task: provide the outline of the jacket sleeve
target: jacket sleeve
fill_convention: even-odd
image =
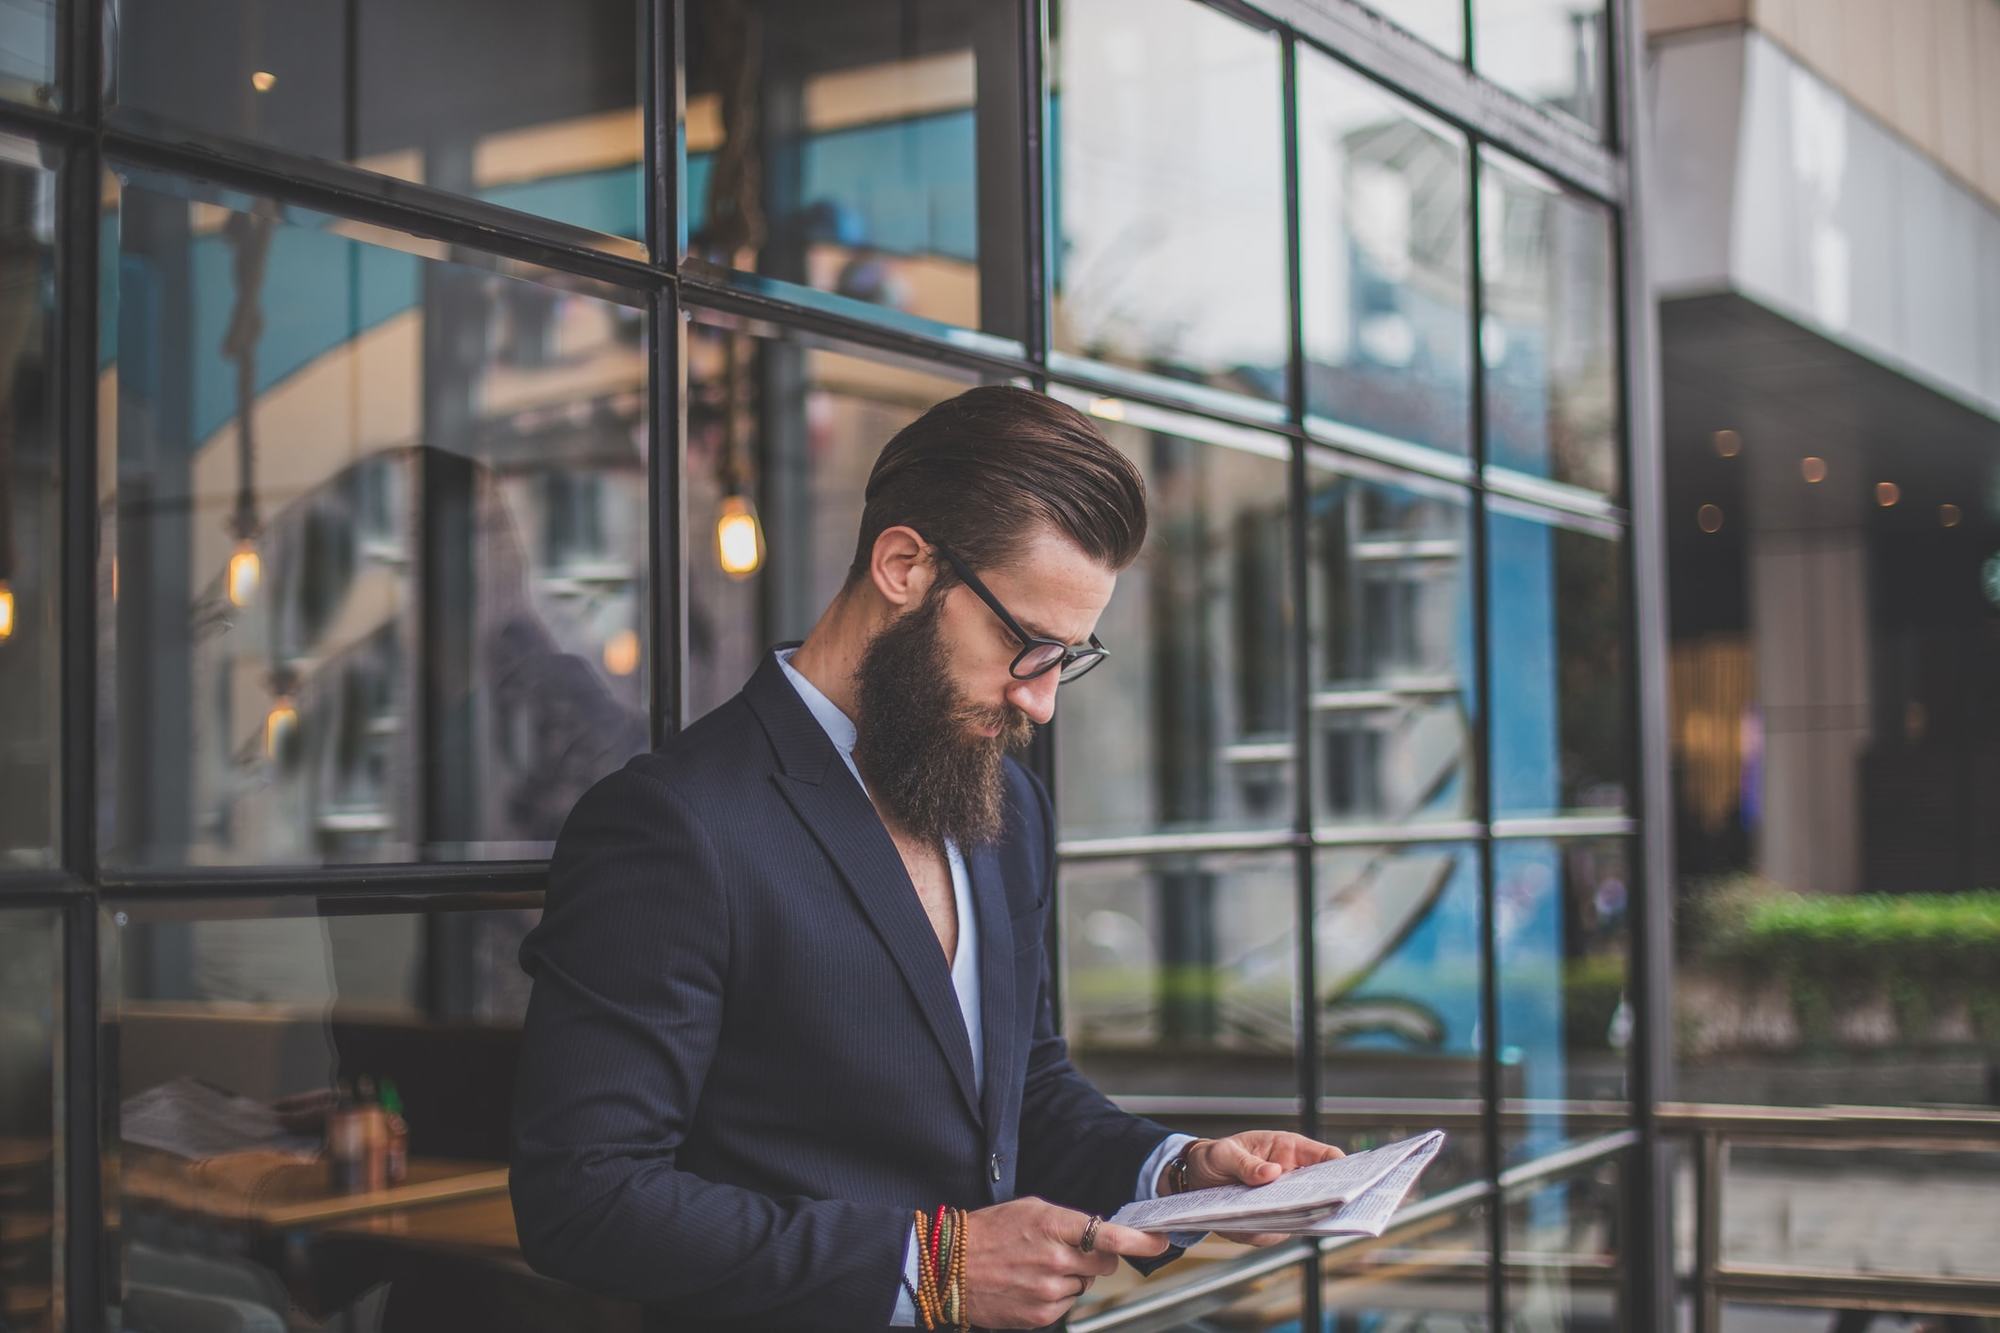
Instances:
[[[1018,1190],[1088,1212],[1108,1215],[1132,1200],[1141,1166],[1170,1132],[1166,1127],[1118,1108],[1072,1065],[1065,1041],[1055,1029],[1049,979],[1049,962],[1044,954],[1035,1002],[1036,1017],[1028,1055],[1021,1114]],[[1031,816],[1040,818],[1044,888],[1053,884],[1055,870],[1053,823],[1046,790],[1023,768],[1031,793]]]
[[[884,1326],[891,1315],[910,1224],[899,1208],[772,1196],[695,1177],[677,1167],[676,1156],[695,1114],[719,1034],[731,943],[724,870],[686,801],[660,780],[629,766],[587,792],[566,823],[552,859],[544,918],[522,945],[522,964],[533,980],[515,1093],[510,1188],[523,1255],[535,1270],[615,1297],[670,1307],[682,1317],[843,1328]]]

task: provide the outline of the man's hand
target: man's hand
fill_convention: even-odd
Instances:
[[[970,1213],[965,1286],[971,1324],[983,1328],[1035,1328],[1059,1322],[1095,1278],[1115,1271],[1118,1256],[1151,1257],[1166,1251],[1167,1239],[1104,1222],[1095,1230],[1092,1253],[1078,1249],[1089,1216],[1032,1197],[1007,1202]]]
[[[1259,1186],[1271,1183],[1289,1170],[1343,1157],[1343,1150],[1287,1131],[1249,1131],[1218,1140],[1199,1140],[1188,1147],[1188,1190],[1232,1184]],[[1226,1240],[1266,1248],[1291,1238],[1281,1233],[1221,1233]],[[1157,1192],[1168,1194],[1172,1185],[1164,1172]]]

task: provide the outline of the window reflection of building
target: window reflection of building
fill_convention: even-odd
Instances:
[[[583,787],[646,743],[642,605],[645,561],[642,340],[639,313],[577,290],[418,257],[384,234],[276,215],[261,268],[228,267],[235,212],[137,177],[122,193],[120,351],[148,352],[119,378],[120,533],[113,558],[123,615],[112,653],[125,682],[106,720],[123,776],[113,825],[127,856],[142,863],[359,861],[410,858],[447,844],[476,857],[546,846]],[[255,356],[204,334],[225,316],[252,329]],[[249,583],[230,575],[247,542],[262,571]],[[153,352],[154,323],[185,329],[166,352]],[[188,691],[186,711],[158,708],[179,683]],[[230,525],[207,520],[233,495]],[[186,764],[181,781],[146,778]]]

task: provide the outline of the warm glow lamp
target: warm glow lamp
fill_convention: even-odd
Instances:
[[[716,539],[719,562],[724,572],[735,578],[744,578],[756,573],[763,561],[765,549],[760,523],[750,502],[740,495],[731,495],[722,502],[716,526]]]

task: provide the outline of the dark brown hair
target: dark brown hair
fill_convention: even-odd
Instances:
[[[980,386],[935,405],[889,440],[871,470],[849,584],[866,575],[876,539],[888,528],[904,524],[945,545],[975,570],[1005,566],[1017,557],[1038,526],[1048,527],[1115,572],[1137,559],[1147,528],[1145,486],[1137,467],[1080,412],[1043,394],[1008,386]],[[948,565],[940,571],[940,587],[951,581]]]

